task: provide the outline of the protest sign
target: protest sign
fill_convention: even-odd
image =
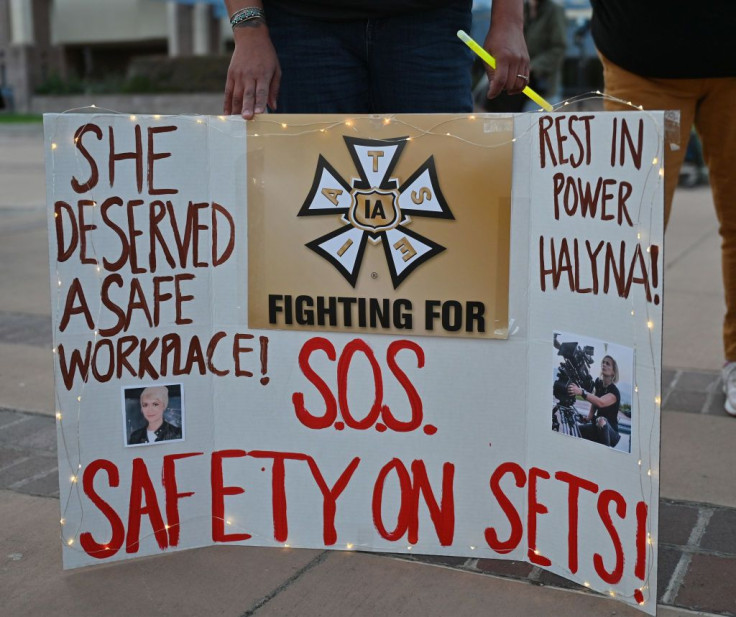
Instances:
[[[67,114],[46,116],[47,172],[63,552],[66,568],[216,544],[402,552],[525,560],[654,613],[656,605],[656,570],[662,269],[662,115],[634,113],[594,114],[331,116],[263,116],[247,124],[238,118]]]

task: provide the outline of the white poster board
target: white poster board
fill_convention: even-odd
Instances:
[[[222,543],[435,554],[524,560],[655,613],[662,293],[662,114],[632,112],[458,116],[265,116],[247,124],[238,118],[66,114],[45,116],[63,555],[66,568]],[[608,405],[589,423],[592,396]],[[586,400],[568,392],[569,379],[584,388]]]

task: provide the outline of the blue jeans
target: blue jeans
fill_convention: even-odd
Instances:
[[[287,113],[459,113],[472,111],[471,80],[472,52],[455,36],[458,28],[469,32],[471,20],[470,2],[461,1],[441,8],[381,18],[333,22],[321,21],[274,10],[267,15],[270,34],[283,72],[277,111]]]
[[[598,425],[598,418],[595,418],[591,424],[584,424],[579,426],[581,435],[583,438],[597,442],[610,447],[615,447],[621,438],[619,433],[611,426],[610,422],[606,421],[603,427]]]

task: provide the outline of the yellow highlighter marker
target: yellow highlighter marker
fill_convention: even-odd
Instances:
[[[496,66],[496,62],[494,58],[463,30],[458,30],[457,35],[465,44],[485,62],[495,70]],[[553,111],[553,106],[527,85],[522,92],[534,102],[547,111]]]

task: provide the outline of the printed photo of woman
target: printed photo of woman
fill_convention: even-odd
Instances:
[[[183,409],[181,391],[181,385],[154,385],[143,388],[129,388],[124,391],[124,404],[127,445],[132,446],[179,440],[183,439]]]

